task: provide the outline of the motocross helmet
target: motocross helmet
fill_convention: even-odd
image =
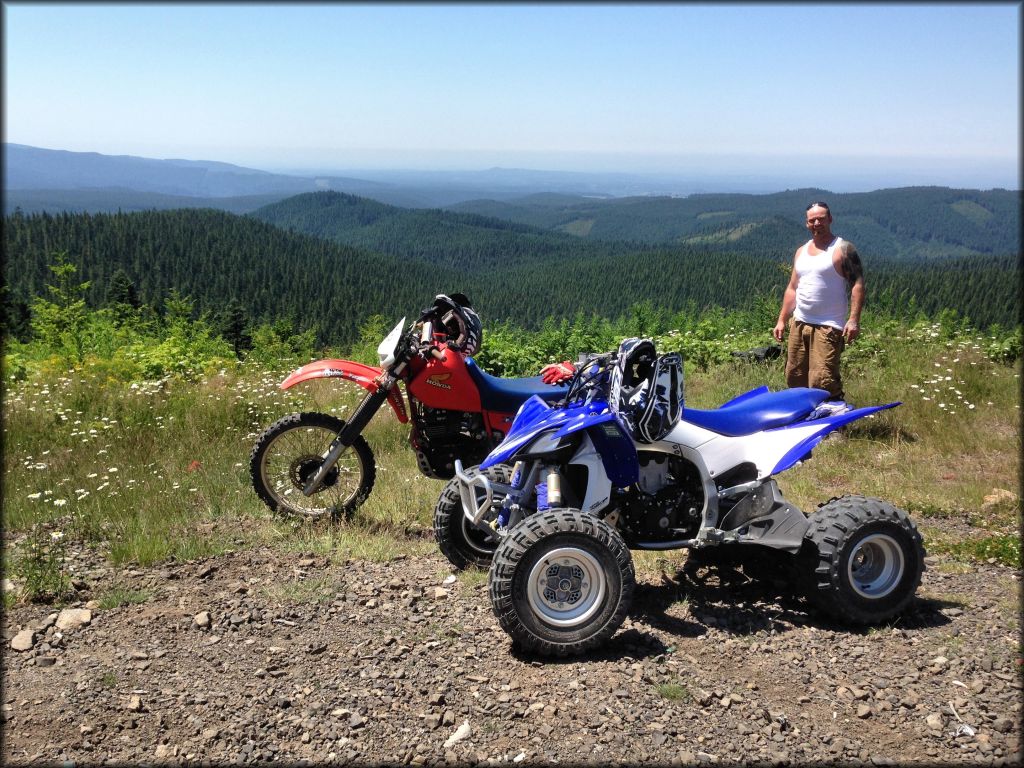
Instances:
[[[448,347],[466,355],[473,355],[482,347],[482,324],[479,317],[472,307],[469,299],[463,293],[454,293],[449,295],[441,294],[436,296],[431,309],[424,312],[432,316],[436,326],[446,334]]]
[[[665,437],[680,419],[683,403],[683,373],[681,356],[676,352],[658,356],[653,342],[648,339],[630,338],[623,341],[620,345],[610,384],[609,403],[636,440],[646,443],[655,442]]]

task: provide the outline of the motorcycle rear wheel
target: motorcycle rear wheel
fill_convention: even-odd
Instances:
[[[304,412],[290,414],[278,420],[261,434],[252,451],[250,459],[250,475],[256,493],[272,511],[280,514],[308,519],[330,518],[334,520],[349,518],[368,496],[375,482],[375,461],[371,450],[362,436],[358,436],[328,473],[319,489],[309,496],[304,495],[303,487],[319,468],[330,444],[345,425],[343,420],[323,413]]]
[[[520,648],[547,656],[563,656],[582,653],[600,646],[609,639],[622,624],[630,607],[635,586],[635,575],[631,554],[618,532],[602,520],[570,507],[534,513],[514,527],[502,540],[495,553],[489,576],[489,591],[492,607],[501,627]]]
[[[476,528],[465,516],[461,503],[458,478],[453,478],[445,486],[435,507],[433,519],[435,538],[442,553],[453,566],[461,570],[471,566],[486,568],[490,566],[498,542],[496,537],[490,539],[486,533]],[[471,468],[470,475],[481,471],[490,481],[508,485],[511,477],[511,469],[506,465],[498,465],[482,470]],[[491,513],[485,517],[485,523],[495,519],[503,497],[500,493],[493,493]]]
[[[854,624],[877,624],[885,622],[902,612],[912,600],[922,578],[925,554],[921,535],[907,513],[882,500],[852,495],[835,499],[821,506],[809,519],[810,525],[805,536],[805,560],[811,581],[809,592],[811,601],[820,611],[842,622]]]

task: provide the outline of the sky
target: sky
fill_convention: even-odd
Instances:
[[[860,178],[866,187],[881,178],[956,186],[1020,188],[1021,3],[850,4],[807,3],[753,4],[461,4],[116,4],[3,2],[3,141],[40,147],[161,158],[216,160],[263,169],[383,169],[468,170],[496,167],[599,172],[803,173],[827,189],[831,175]]]

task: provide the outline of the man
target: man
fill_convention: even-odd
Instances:
[[[806,226],[813,238],[796,251],[790,281],[785,291],[778,321],[773,330],[774,338],[781,343],[787,324],[791,319],[786,370],[787,387],[812,387],[828,390],[833,400],[844,400],[844,395],[840,372],[840,357],[846,343],[852,342],[859,334],[860,317],[865,298],[863,269],[856,247],[831,232],[832,218],[828,204],[814,201],[806,209]]]

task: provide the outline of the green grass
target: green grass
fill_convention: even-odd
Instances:
[[[468,589],[475,589],[488,585],[488,569],[469,567],[457,573],[459,583]]]
[[[941,549],[961,559],[973,561],[981,560],[997,562],[1020,569],[1022,565],[1021,554],[1021,542],[1019,534],[999,534],[992,536],[982,536],[954,542]]]
[[[347,590],[346,584],[342,581],[338,581],[326,576],[315,576],[282,582],[275,582],[263,590],[270,599],[280,604],[288,605],[331,602],[340,594],[344,594]]]
[[[421,475],[408,444],[408,429],[387,409],[381,411],[364,434],[376,457],[377,481],[369,500],[348,523],[297,522],[274,516],[254,495],[248,475],[249,453],[258,433],[279,417],[297,410],[320,410],[346,418],[364,393],[352,383],[320,382],[283,392],[276,386],[286,373],[244,365],[194,381],[120,382],[99,366],[9,381],[4,394],[4,527],[11,566],[25,561],[27,538],[104,547],[114,565],[185,561],[262,545],[344,559],[388,560],[437,552],[430,533],[433,508],[444,483]],[[875,328],[866,321],[865,337],[843,355],[847,398],[857,406],[902,401],[903,405],[847,427],[840,438],[828,438],[815,449],[813,459],[778,477],[785,495],[808,512],[833,496],[856,493],[882,498],[912,512],[932,553],[943,552],[962,562],[994,560],[1020,567],[1020,499],[986,504],[995,489],[1019,489],[1021,361],[1008,365],[989,360],[988,350],[999,340],[930,326]],[[687,363],[686,400],[690,407],[711,408],[755,386],[784,387],[781,361],[762,366],[729,361],[700,370]],[[635,553],[638,574],[653,577],[674,570],[686,556],[681,552]],[[57,560],[45,566],[45,552],[38,554],[37,593],[60,591],[60,583],[43,571],[62,567]],[[741,329],[718,343],[744,349],[756,345],[753,332]],[[484,576],[462,573],[462,584],[475,586]],[[943,527],[955,521],[955,534]]]
[[[691,694],[689,690],[684,684],[678,683],[662,683],[655,686],[656,693],[663,698],[669,701],[678,702],[685,702],[690,700]]]
[[[100,609],[105,610],[112,609],[126,605],[141,604],[147,602],[153,594],[151,590],[134,590],[121,587],[116,587],[102,594],[98,599]]]
[[[669,550],[667,551],[634,551],[632,554],[635,572],[639,578],[656,581],[664,574],[672,578],[684,566],[686,559],[686,550]]]
[[[21,581],[21,597],[30,602],[56,602],[71,594],[70,576],[66,567],[66,538],[63,532],[47,530],[46,526],[37,524],[32,527],[7,559],[10,564],[10,573]],[[12,591],[9,597],[13,600],[16,596]],[[5,604],[9,594],[5,593]]]
[[[133,386],[91,378],[88,373],[67,376],[47,384],[31,380],[8,391],[4,414],[6,436],[4,524],[10,532],[25,531],[37,523],[85,542],[108,544],[112,563],[150,565],[173,557],[182,562],[248,546],[270,543],[331,553],[336,556],[388,560],[403,552],[424,550],[420,543],[394,539],[429,527],[432,509],[443,483],[422,477],[406,444],[408,432],[390,412],[380,412],[365,434],[377,457],[378,483],[354,522],[340,526],[295,523],[272,515],[253,493],[248,474],[248,455],[259,431],[282,415],[297,410],[322,410],[343,416],[355,406],[361,393],[352,386],[312,387],[301,393],[281,392],[276,385],[284,373],[251,372],[217,374],[198,383],[170,381],[160,385]]]
[[[840,439],[826,438],[814,452],[814,459],[780,477],[780,482],[795,502],[808,509],[832,496],[853,492],[883,498],[912,511],[941,510],[950,515],[962,509],[976,513],[993,490],[1019,488],[1020,414],[1019,404],[1020,362],[1011,367],[991,362],[984,354],[984,339],[973,337],[951,340],[903,331],[870,343],[886,352],[863,357],[851,355],[843,370],[847,399],[858,406],[899,401],[904,404],[848,426]],[[994,512],[989,524],[999,533],[1017,532],[1020,509],[1019,501]],[[781,387],[781,366],[777,373],[776,386]]]

